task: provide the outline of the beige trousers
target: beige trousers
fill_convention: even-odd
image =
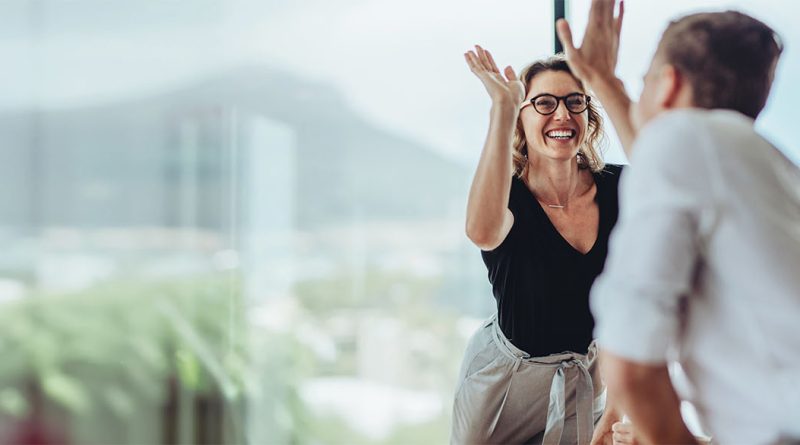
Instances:
[[[455,396],[452,421],[451,444],[512,444],[533,443],[546,445],[569,444],[588,445],[592,436],[593,426],[602,413],[604,405],[604,390],[596,364],[596,345],[592,344],[587,355],[568,352],[541,357],[530,357],[508,341],[500,330],[496,314],[481,326],[469,342],[462,365]]]

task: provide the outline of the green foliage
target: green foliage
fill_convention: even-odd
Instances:
[[[70,411],[79,415],[83,415],[88,411],[90,403],[88,395],[83,389],[77,379],[67,374],[53,370],[41,377],[41,386],[45,394],[51,399],[59,403]]]
[[[229,407],[235,407],[242,397],[249,370],[240,293],[237,280],[228,275],[210,275],[188,279],[149,283],[120,281],[103,283],[81,292],[58,294],[40,294],[3,305],[0,314],[0,344],[5,355],[0,362],[0,412],[13,418],[25,418],[30,408],[27,399],[31,385],[40,389],[45,401],[68,414],[79,430],[91,435],[77,438],[78,442],[93,441],[90,429],[79,427],[95,422],[97,418],[110,416],[122,426],[132,421],[131,416],[159,410],[166,398],[167,380],[177,378],[179,391],[199,396],[222,397]]]
[[[353,375],[356,371],[357,344],[354,339],[337,339],[337,358],[324,364],[294,332],[253,331],[245,320],[238,278],[227,273],[148,283],[129,281],[106,282],[77,293],[35,295],[2,306],[0,313],[0,347],[5,352],[0,364],[0,416],[24,418],[31,410],[27,386],[31,380],[38,384],[47,401],[70,416],[75,443],[144,443],[158,437],[170,381],[177,382],[180,394],[222,400],[226,408],[218,421],[226,425],[225,441],[239,443],[249,440],[285,444],[364,444],[377,442],[355,431],[340,417],[312,414],[297,391],[307,379],[324,375]],[[331,278],[310,279],[298,283],[294,289],[301,310],[300,319],[325,331],[334,313],[356,323],[359,317],[377,315],[396,319],[414,335],[422,335],[425,340],[408,355],[419,376],[409,376],[410,387],[440,390],[450,386],[464,345],[454,329],[455,316],[434,307],[442,281],[438,278],[369,269],[356,275],[344,271]],[[447,442],[448,417],[444,414],[426,424],[403,426],[377,445]],[[141,425],[156,431],[145,437],[136,432]]]
[[[0,391],[0,412],[12,417],[22,417],[27,413],[29,408],[26,400],[21,394],[19,390],[12,388],[6,388]]]

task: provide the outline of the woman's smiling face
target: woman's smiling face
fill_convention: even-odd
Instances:
[[[560,98],[577,92],[583,95],[584,91],[577,80],[568,72],[548,70],[540,73],[531,79],[528,85],[524,108],[520,111],[520,118],[527,143],[529,157],[538,155],[554,159],[570,159],[575,158],[586,137],[588,126],[587,112],[575,113],[568,111],[564,100],[560,100],[555,111],[548,115],[543,115],[536,111],[530,103],[531,99],[542,94],[549,94]]]

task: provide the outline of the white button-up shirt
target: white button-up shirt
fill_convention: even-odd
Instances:
[[[733,111],[692,110],[669,111],[650,122],[638,135],[630,167],[621,177],[619,222],[612,236],[605,271],[596,282],[591,295],[591,306],[596,319],[596,336],[602,348],[632,361],[655,364],[677,358],[693,386],[690,397],[704,423],[719,443],[772,443],[780,437],[800,438],[800,170],[753,129],[753,120]]]

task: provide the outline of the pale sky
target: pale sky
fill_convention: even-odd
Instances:
[[[464,63],[462,54],[477,42],[492,50],[498,63],[519,67],[552,51],[552,0],[510,0],[500,3],[488,0],[361,0],[284,2],[275,0],[261,1],[134,2],[82,0],[68,2],[19,0],[0,4],[0,53],[7,62],[0,74],[0,109],[25,108],[36,102],[46,107],[68,107],[133,97],[147,93],[167,90],[230,68],[266,64],[335,87],[356,111],[379,127],[410,137],[470,166],[475,164],[485,135],[489,104],[488,96]],[[628,0],[618,71],[634,97],[638,95],[643,74],[656,43],[669,18],[700,9],[742,8],[774,26],[782,34],[787,47],[771,101],[759,125],[768,136],[780,144],[795,144],[785,150],[800,161],[800,150],[794,142],[791,116],[800,94],[790,79],[800,77],[800,54],[793,49],[800,36],[791,20],[800,10],[796,3],[777,0],[704,1],[700,0],[672,0],[668,2]],[[580,34],[588,13],[589,0],[570,1],[572,27]],[[622,160],[617,144],[612,144],[608,160]]]

